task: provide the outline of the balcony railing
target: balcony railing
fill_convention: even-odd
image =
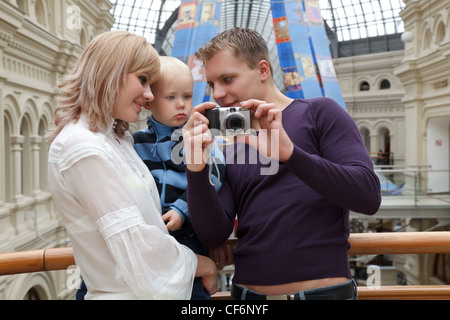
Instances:
[[[350,235],[351,248],[348,255],[394,254],[450,253],[450,232],[444,231],[434,232],[403,232],[381,233],[354,233]],[[50,248],[48,249],[0,254],[0,275],[9,275],[14,274],[58,270],[65,270],[70,266],[75,264],[72,248]],[[450,299],[450,285],[422,285],[418,286],[388,286],[370,287],[358,286],[359,299]],[[220,292],[212,297],[217,300],[229,299],[229,292]],[[230,240],[228,244],[235,248],[237,240]]]
[[[407,166],[409,167],[394,165],[376,165],[375,170],[380,180],[382,194],[385,196],[396,195],[413,196],[417,199],[418,196],[439,195],[450,195],[450,170],[446,169],[437,169],[430,166]]]

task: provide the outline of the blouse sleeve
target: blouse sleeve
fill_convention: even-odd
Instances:
[[[175,239],[156,225],[156,219],[161,215],[149,214],[155,218],[155,224],[145,222],[143,216],[133,198],[132,192],[123,181],[125,177],[121,176],[113,164],[114,160],[109,158],[99,150],[89,155],[72,161],[67,156],[65,165],[60,166],[65,184],[96,223],[98,229],[106,243],[110,253],[119,268],[119,272],[135,296],[141,299],[189,299],[191,294],[193,279],[196,271],[197,261],[195,254],[188,248],[179,244]],[[148,195],[150,205],[147,210],[158,210],[155,204]]]

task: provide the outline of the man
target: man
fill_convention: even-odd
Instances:
[[[222,107],[242,107],[251,109],[253,114],[252,127],[257,134],[238,137],[230,150],[225,150],[227,167],[222,187],[218,195],[208,182],[208,172],[205,157],[201,157],[212,140],[204,110],[211,108],[215,104],[207,103],[198,106],[183,130],[188,172],[188,203],[192,223],[200,240],[210,248],[219,247],[229,236],[233,229],[235,216],[238,220],[238,245],[234,252],[235,274],[233,278],[232,299],[266,299],[273,298],[292,299],[356,299],[356,286],[352,280],[348,260],[349,210],[366,214],[376,214],[381,201],[379,180],[373,170],[373,164],[365,148],[356,125],[347,112],[331,99],[294,100],[281,93],[274,84],[268,48],[263,38],[257,33],[248,29],[234,28],[217,36],[198,51],[196,57],[204,62],[207,80],[213,91],[213,98]],[[278,163],[278,167],[263,174],[269,159]],[[258,150],[258,158],[254,159],[254,149]]]

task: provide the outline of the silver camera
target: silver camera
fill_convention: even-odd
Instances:
[[[243,135],[250,134],[251,125],[251,121],[250,110],[245,108],[236,107],[224,108],[217,107],[205,111],[205,117],[210,121],[209,127],[213,135],[218,136],[230,136]]]

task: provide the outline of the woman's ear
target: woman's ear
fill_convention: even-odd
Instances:
[[[262,60],[259,62],[258,69],[259,67],[259,72],[262,78],[262,80],[265,80],[271,76],[271,72],[269,64],[266,60]]]

